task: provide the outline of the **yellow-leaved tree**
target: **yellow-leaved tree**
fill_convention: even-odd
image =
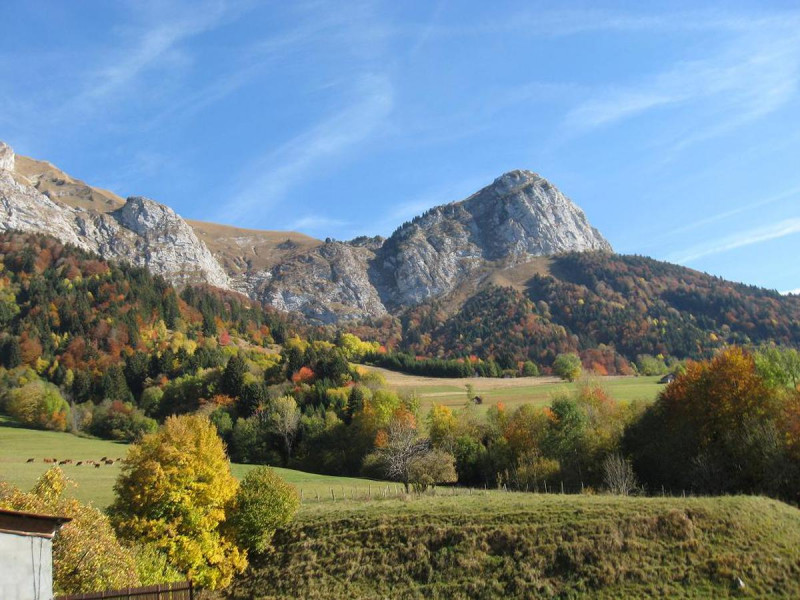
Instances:
[[[168,418],[158,433],[144,436],[139,443],[132,446],[123,464],[121,473],[115,486],[116,498],[110,509],[111,517],[121,537],[140,543],[147,543],[157,548],[166,556],[169,563],[199,586],[208,589],[219,589],[227,586],[235,575],[247,566],[246,551],[240,549],[223,531],[226,507],[236,495],[238,484],[231,474],[227,454],[215,428],[207,418],[195,415]]]
[[[72,518],[54,537],[53,549],[54,587],[59,593],[85,593],[140,585],[140,579],[137,570],[135,550],[120,545],[107,517],[93,506],[83,504],[67,496],[66,491],[71,482],[57,466],[43,473],[30,493],[4,483],[0,483],[0,508]]]

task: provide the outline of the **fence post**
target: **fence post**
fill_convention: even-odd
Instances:
[[[335,502],[335,493],[332,487],[331,486],[330,490],[332,498],[332,501]]]
[[[193,585],[193,583],[191,579],[189,581],[189,598],[190,600],[194,600]]]
[[[563,496],[564,492],[564,484],[562,479],[560,486],[561,488],[561,493]]]

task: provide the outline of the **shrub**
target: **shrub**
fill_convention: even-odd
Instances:
[[[575,353],[570,353],[568,354],[559,354],[556,358],[553,364],[553,369],[554,373],[563,379],[571,382],[574,381],[580,377],[582,368],[580,359]]]
[[[452,454],[439,450],[432,450],[412,460],[409,469],[409,479],[416,492],[423,492],[429,487],[434,487],[438,484],[457,482],[457,474],[455,468],[455,458]]]
[[[282,479],[269,467],[257,467],[249,472],[242,481],[230,510],[227,525],[234,530],[236,539],[239,545],[254,553],[263,553],[269,546],[275,530],[291,521],[299,508],[300,500],[297,490]]]
[[[33,381],[10,391],[7,395],[6,409],[10,415],[22,423],[32,427],[61,431],[66,430],[70,415],[70,408],[55,385],[41,381]]]

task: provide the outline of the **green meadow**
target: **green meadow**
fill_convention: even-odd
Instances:
[[[73,464],[60,465],[65,474],[77,485],[69,492],[79,500],[92,503],[101,508],[107,507],[113,500],[113,486],[120,469],[120,464],[95,466],[85,464],[78,466],[76,462],[92,460],[98,462],[104,457],[114,459],[124,457],[127,450],[127,444],[81,437],[65,433],[35,430],[18,427],[6,417],[0,417],[0,479],[26,490],[32,487],[40,475],[53,465],[44,462],[44,458],[71,459]],[[320,475],[275,467],[275,471],[288,482],[296,486],[303,496],[304,504],[312,502],[340,502],[345,499],[364,498],[383,494],[387,484],[363,479]],[[234,476],[241,479],[254,465],[231,464],[231,469]],[[393,483],[389,492],[394,493]]]
[[[385,378],[389,386],[402,394],[416,394],[420,399],[423,413],[435,404],[443,404],[455,408],[463,405],[466,401],[466,384],[471,385],[475,393],[481,397],[483,410],[501,401],[510,409],[525,403],[541,406],[549,404],[554,395],[573,392],[581,382],[565,382],[553,377],[525,377],[506,379],[482,378],[438,378],[409,375],[378,368],[368,367],[372,370],[379,371]],[[660,377],[656,376],[624,377],[620,376],[597,377],[592,380],[602,385],[615,400],[626,402],[635,401],[652,402],[664,386],[658,383]]]

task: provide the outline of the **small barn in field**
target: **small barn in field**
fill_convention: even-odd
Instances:
[[[0,509],[0,597],[4,600],[51,600],[53,595],[52,539],[59,528],[71,519],[60,517]]]

